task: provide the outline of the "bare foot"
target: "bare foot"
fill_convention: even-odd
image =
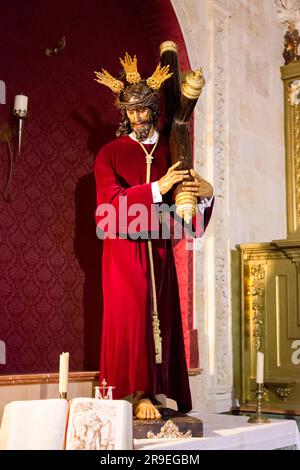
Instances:
[[[134,412],[135,416],[137,419],[146,420],[157,419],[161,418],[161,416],[159,412],[155,406],[153,404],[149,398],[143,398],[139,400],[138,400],[135,406],[134,407]]]

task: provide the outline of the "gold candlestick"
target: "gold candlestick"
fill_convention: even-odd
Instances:
[[[248,423],[261,424],[270,423],[271,421],[263,416],[262,417],[261,408],[261,404],[264,392],[264,384],[262,383],[257,383],[257,388],[256,392],[257,402],[256,414],[248,419]]]
[[[59,398],[63,399],[67,399],[67,392],[60,392],[59,394]]]

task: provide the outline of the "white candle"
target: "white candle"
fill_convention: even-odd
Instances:
[[[264,382],[264,355],[262,352],[258,351],[257,354],[257,360],[256,379],[256,383],[261,384],[265,383]]]
[[[60,355],[59,376],[59,392],[60,394],[65,393],[67,393],[68,383],[69,362],[69,353],[63,353]]]
[[[16,95],[14,101],[14,111],[17,110],[17,111],[21,110],[23,111],[27,111],[28,103],[28,97],[24,95],[20,94],[22,95]]]

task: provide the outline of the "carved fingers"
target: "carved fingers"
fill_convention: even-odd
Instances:
[[[194,171],[195,170],[191,169],[190,172],[194,179],[194,181],[184,181],[183,184],[183,188],[185,192],[188,192],[199,198],[208,198],[212,197],[213,193],[213,188],[209,182],[208,182]]]
[[[184,180],[189,178],[189,170],[178,170],[179,167],[181,163],[180,161],[170,167],[167,172],[158,182],[160,193],[163,195],[167,193],[174,185]]]

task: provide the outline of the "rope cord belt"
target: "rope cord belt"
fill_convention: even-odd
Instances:
[[[155,279],[154,265],[153,258],[152,241],[150,238],[147,242],[149,258],[150,266],[153,305],[152,318],[154,340],[155,350],[155,360],[157,364],[162,364],[162,341],[160,329],[160,324],[158,316],[157,301],[157,297]],[[153,158],[153,154],[158,142],[158,137],[150,153],[148,153],[146,149],[142,143],[138,141],[144,152],[146,157],[146,183],[150,183],[151,167]]]

